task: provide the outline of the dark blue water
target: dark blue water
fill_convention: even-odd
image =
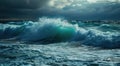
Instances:
[[[119,66],[120,64],[120,49],[119,51],[120,45],[120,25],[118,24],[106,24],[96,23],[90,24],[92,23],[77,22],[73,24],[74,23],[69,22],[66,20],[59,19],[44,18],[40,18],[38,22],[34,22],[30,21],[26,22],[10,22],[6,24],[0,24],[0,66],[18,66],[16,65],[25,66]]]

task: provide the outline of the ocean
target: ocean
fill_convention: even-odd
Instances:
[[[80,21],[74,22],[70,22],[66,20],[58,18],[47,18],[43,17],[45,18],[41,18],[36,22],[31,21],[17,22],[10,22],[3,24],[1,22],[0,27],[0,66],[120,66],[120,25],[118,24],[110,24],[95,22],[97,23],[87,23]]]

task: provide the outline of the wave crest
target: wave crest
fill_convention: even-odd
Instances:
[[[99,47],[108,48],[120,48],[120,32],[116,30],[115,29],[114,31],[115,25],[112,29],[111,24],[109,29],[109,24],[107,25],[102,25],[104,24],[97,26],[94,25],[88,26],[89,24],[78,23],[73,25],[74,24],[70,24],[67,20],[63,20],[59,18],[58,19],[54,18],[55,19],[45,18],[40,18],[38,22],[34,22],[30,21],[22,23],[18,23],[20,24],[14,22],[6,24],[0,24],[0,39],[4,39],[15,38],[15,40],[24,41],[33,42],[50,43],[56,42],[73,41],[78,41],[85,45],[95,46]],[[107,29],[108,27],[108,31]]]

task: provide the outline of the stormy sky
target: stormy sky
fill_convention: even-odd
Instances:
[[[60,17],[70,19],[77,19],[92,20],[96,20],[94,19],[99,20],[97,19],[101,20],[105,19],[108,20],[106,19],[114,20],[114,19],[116,20],[120,20],[120,0],[0,0],[0,18],[17,17],[37,17],[35,18],[42,17]]]

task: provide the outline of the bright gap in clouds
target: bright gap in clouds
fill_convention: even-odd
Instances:
[[[66,7],[73,7],[78,6],[82,6],[83,3],[88,2],[85,0],[52,0],[49,2],[49,6],[52,7],[60,9],[62,9]]]
[[[112,2],[119,3],[120,1],[120,0],[86,0],[90,3],[107,3]]]
[[[74,6],[75,8],[75,6],[80,7],[83,5],[85,6],[90,4],[99,3],[109,3],[113,2],[116,3],[120,3],[120,0],[50,0],[49,5],[51,7],[57,8],[58,9],[62,9],[66,7],[70,7]]]
[[[96,0],[86,0],[90,3],[96,3],[98,1]]]
[[[71,0],[52,0],[49,2],[49,6],[54,7],[60,9],[65,8],[63,7],[69,6],[73,3],[72,2]]]

